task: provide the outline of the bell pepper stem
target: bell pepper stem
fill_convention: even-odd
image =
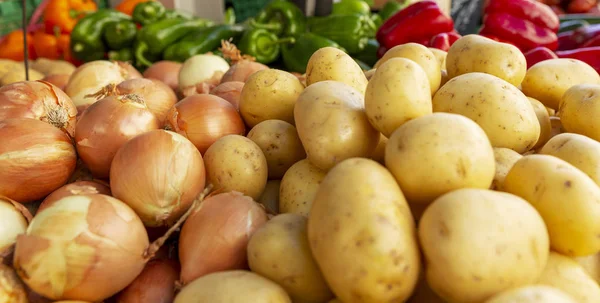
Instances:
[[[153,63],[146,59],[145,54],[148,49],[148,45],[146,43],[140,42],[140,44],[136,47],[135,51],[135,55],[136,61],[140,64],[149,68],[152,64]]]

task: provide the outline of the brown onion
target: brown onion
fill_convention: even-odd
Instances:
[[[215,95],[224,99],[230,103],[239,111],[239,105],[240,95],[245,83],[237,81],[232,81],[230,82],[226,82],[219,85],[212,90],[209,94]]]
[[[176,92],[179,87],[179,79],[178,81],[179,74],[182,64],[177,62],[169,61],[160,61],[155,63],[146,70],[143,75],[146,78],[152,79],[156,79],[161,81],[167,85]]]
[[[144,100],[148,108],[158,119],[161,124],[162,125],[170,108],[178,101],[177,97],[173,90],[165,84],[158,80],[140,78],[138,79],[133,79],[122,82],[116,88],[119,95],[128,94],[135,94],[141,96]]]
[[[65,88],[65,91],[71,98],[80,113],[91,104],[98,100],[94,94],[110,84],[116,85],[124,81],[128,78],[129,72],[116,63],[107,61],[92,61],[79,66],[71,76],[68,83]]]
[[[246,247],[252,234],[268,220],[265,210],[251,198],[236,192],[229,192],[212,196],[208,198],[194,210],[182,227],[179,242],[179,255],[182,268],[181,275],[181,281],[185,284],[205,275],[215,272],[234,269],[242,269],[247,267],[247,258]]]
[[[125,289],[118,295],[116,302],[119,303],[172,303],[175,296],[175,284],[179,276],[179,265],[175,260],[161,259],[150,261],[139,276]]]
[[[41,81],[25,81],[11,84],[0,88],[0,120],[15,118],[30,118],[35,119],[49,123],[60,129],[64,129],[72,136],[74,132],[77,114],[77,110],[71,99],[61,90],[57,87],[47,82]]]
[[[24,233],[26,230],[28,225],[32,218],[31,213],[22,205],[8,198],[0,196],[0,259],[8,255],[12,252],[12,246],[16,241],[18,235]],[[0,295],[1,293],[1,287],[0,289]]]
[[[111,192],[108,184],[102,181],[99,180],[95,181],[77,181],[73,183],[67,184],[61,187],[53,192],[45,198],[39,207],[37,211],[39,212],[55,203],[57,201],[67,196],[77,195],[94,194],[101,194],[110,196]]]
[[[27,296],[27,292],[24,284],[20,280],[14,270],[10,267],[6,265],[0,263],[0,302],[7,303],[29,303]]]
[[[189,139],[198,149],[203,154],[215,141],[224,136],[232,134],[244,135],[245,131],[245,124],[233,105],[221,98],[213,95],[204,94],[190,96],[182,100],[172,107],[167,116],[166,124],[167,128],[173,130]]]
[[[0,145],[0,194],[22,203],[34,201],[43,198],[66,183],[75,168],[77,158],[74,146],[66,133],[47,123],[33,119],[20,118],[0,121],[0,137],[2,141]]]
[[[127,62],[119,61],[115,61],[118,65],[126,71],[126,74],[125,79],[127,80],[132,79],[143,78],[142,74],[134,67],[129,63]]]
[[[195,146],[186,138],[176,133],[163,130],[154,130],[135,137],[122,146],[113,159],[110,172],[110,186],[114,197],[123,201],[135,210],[146,226],[153,227],[173,224],[192,204],[195,198],[203,191],[205,183],[205,170],[202,156]]]
[[[104,195],[93,195],[79,195],[64,197],[36,215],[29,225],[26,233],[18,236],[14,258],[14,266],[21,279],[34,291],[52,300],[81,300],[95,302],[108,298],[130,284],[143,269],[146,261],[143,256],[150,243],[143,225],[132,209],[117,199]]]
[[[263,64],[256,62],[247,60],[243,60],[230,67],[230,69],[222,76],[221,83],[229,82],[234,81],[246,82],[247,79],[254,73],[261,70],[269,69],[269,67]]]
[[[70,76],[70,75],[61,74],[58,74],[54,75],[48,75],[42,79],[44,81],[52,84],[56,86],[62,90],[64,90],[69,80]]]
[[[87,108],[78,121],[75,133],[75,138],[77,150],[80,157],[95,177],[104,179],[108,177],[112,160],[118,149],[126,142],[137,135],[160,128],[160,124],[156,116],[148,109],[143,98],[133,95],[111,96],[107,97],[93,104]]]

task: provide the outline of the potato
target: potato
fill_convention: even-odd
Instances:
[[[471,119],[481,126],[486,133],[494,147],[503,147],[512,149],[522,154],[534,146],[540,135],[540,126],[534,109],[530,102],[524,94],[516,88],[500,78],[484,73],[469,73],[454,78],[444,85],[435,95],[433,99],[433,112],[449,112],[463,115]]]
[[[533,107],[540,125],[540,135],[536,143],[532,149],[537,149],[543,146],[550,138],[552,132],[552,128],[550,120],[550,117],[546,108],[541,102],[535,99],[528,97],[528,99]]]
[[[307,233],[307,218],[298,214],[281,214],[273,218],[253,234],[248,244],[248,260],[250,269],[254,272],[275,282],[283,287],[291,297],[294,302],[309,302],[322,303],[334,297],[316,263],[310,250]]]
[[[541,285],[533,285],[529,286],[526,286],[505,291],[484,302],[485,303],[577,303],[574,299],[564,292],[557,288]]]
[[[321,81],[306,88],[298,98],[294,111],[297,130],[301,141],[306,151],[308,160],[314,165],[324,170],[328,170],[340,161],[353,157],[367,157],[371,155],[377,146],[380,136],[379,132],[371,126],[365,113],[363,94],[343,83],[334,81]]]
[[[481,188],[489,188],[494,177],[494,155],[492,147],[483,130],[474,122],[460,115],[441,113],[430,114],[407,122],[394,132],[390,138],[385,151],[385,162],[387,167],[394,176],[409,202],[426,204],[431,202],[438,197],[453,190],[466,187]]]
[[[364,72],[365,73],[365,77],[368,79],[366,80],[370,80],[375,73],[376,71],[376,69],[372,69]]]
[[[0,80],[8,72],[18,68],[24,64],[8,59],[0,59]]]
[[[370,158],[380,163],[381,164],[385,165],[385,150],[387,145],[388,139],[388,138],[381,134],[380,136],[380,140],[376,148],[372,153]]]
[[[362,68],[355,62],[353,58],[348,55],[344,52],[334,47],[325,47],[318,50],[311,56],[307,65],[306,78],[307,86],[323,81],[331,80],[343,83],[355,89],[364,95],[368,81]]]
[[[245,137],[238,135],[228,135],[219,139],[209,147],[204,156],[207,179],[216,189],[224,192],[237,191],[251,197],[255,200],[259,199],[266,185],[268,172],[267,163],[266,159],[260,147],[251,140]]]
[[[326,172],[318,168],[305,159],[298,162],[288,169],[281,181],[279,199],[279,209],[280,213],[296,213],[308,216],[316,193],[322,180],[325,178]]]
[[[389,137],[391,133],[404,123],[412,119],[432,113],[432,99],[427,75],[420,66],[413,61],[403,58],[393,58],[388,60],[377,69],[375,74],[368,84],[365,96],[365,110],[370,123],[385,136]]]
[[[428,284],[426,277],[425,271],[423,269],[420,274],[419,280],[415,290],[410,298],[408,299],[407,303],[446,303],[446,301],[442,299],[432,290]]]
[[[0,79],[0,86],[8,85],[17,82],[25,81],[26,79],[25,68],[20,65],[5,73]],[[40,80],[44,78],[43,74],[29,67],[29,81]]]
[[[247,137],[256,143],[262,150],[266,158],[268,165],[268,174],[270,179],[278,179],[282,177],[289,168],[295,163],[307,157],[295,127],[289,123],[281,120],[266,120],[258,124],[248,133]]]
[[[238,302],[267,303],[291,303],[291,300],[283,288],[275,283],[252,272],[241,270],[235,270],[231,271],[225,271],[209,274],[193,281],[185,286],[176,296],[174,303],[233,303]]]
[[[566,131],[581,134],[600,142],[600,85],[584,85],[576,85],[567,90],[563,96],[558,113],[563,127]]]
[[[240,97],[239,111],[242,117],[248,126],[253,127],[264,120],[276,119],[285,121],[294,125],[294,116],[293,112],[296,100],[304,88],[304,87],[297,77],[287,72],[275,69],[268,69],[259,71],[251,75],[247,80],[242,90]]]
[[[540,153],[557,157],[571,164],[586,174],[598,185],[600,185],[600,142],[594,140],[588,137],[582,135],[570,133],[563,133],[552,138],[540,151]]]
[[[423,214],[418,229],[419,238],[426,262],[426,274],[430,287],[441,297],[450,302],[481,302],[502,291],[515,287],[523,286],[536,282],[544,269],[549,251],[549,241],[547,231],[542,218],[532,206],[524,200],[511,194],[482,189],[461,189],[446,194],[435,200]]]
[[[598,283],[600,283],[600,253],[581,257],[575,257],[574,259],[579,265],[583,267],[587,274]]]
[[[436,48],[433,48],[429,47],[428,49],[432,52],[440,64],[440,70],[446,70],[446,64],[447,52]]]
[[[60,60],[51,60],[44,58],[40,58],[32,62],[32,68],[41,72],[46,76],[55,75],[71,75],[75,71],[76,67],[71,63],[66,61]]]
[[[589,65],[581,61],[573,59],[551,59],[537,63],[528,70],[522,84],[522,91],[528,96],[537,99],[547,107],[558,110],[563,94],[572,87],[579,84],[600,84],[600,75]]]
[[[522,158],[520,154],[510,149],[504,148],[494,148],[495,166],[495,175],[490,189],[497,190],[502,190],[503,184],[506,176],[512,167],[518,160]]]
[[[546,109],[550,117],[555,116],[556,112],[554,109],[547,107],[546,108]]]
[[[464,74],[477,72],[492,75],[501,79],[515,86],[519,86],[525,77],[527,69],[527,65],[525,57],[521,51],[516,47],[510,44],[498,42],[488,38],[478,35],[466,35],[455,42],[448,51],[446,59],[446,69],[450,78],[453,78]]]
[[[263,205],[268,213],[274,215],[279,213],[279,195],[281,180],[269,180],[266,185],[264,190],[257,202]]]
[[[551,116],[550,118],[551,126],[551,130],[550,139],[559,134],[563,133],[564,131],[560,118],[555,116]]]
[[[450,79],[448,75],[446,70],[442,70],[441,73],[441,86],[445,85]]]
[[[439,89],[441,81],[441,71],[440,64],[437,58],[428,48],[420,44],[414,43],[409,43],[396,46],[387,51],[383,57],[376,63],[375,68],[377,68],[390,59],[395,58],[405,58],[413,61],[419,65],[424,70],[427,75],[429,80],[431,93],[433,94]]]
[[[600,189],[589,176],[565,161],[550,155],[528,155],[520,159],[511,169],[505,179],[504,190],[519,196],[531,203],[539,212],[544,219],[549,232],[552,249],[563,254],[571,256],[584,256],[600,252],[600,219]]]
[[[596,303],[600,302],[600,287],[585,271],[579,264],[572,259],[554,252],[550,253],[546,266],[539,280],[539,284],[543,284],[557,288],[568,294],[579,303]]]
[[[382,166],[373,160],[361,158],[346,159],[334,167],[327,175],[321,184],[315,197],[308,222],[308,234],[311,250],[329,286],[341,301],[347,303],[360,302],[367,303],[390,302],[404,302],[411,294],[416,286],[420,269],[420,257],[413,218],[402,193],[392,175]]]

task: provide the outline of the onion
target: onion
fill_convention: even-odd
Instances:
[[[119,303],[172,303],[175,296],[175,283],[179,276],[179,264],[173,260],[151,260],[146,266],[140,275],[125,289],[118,295],[116,302]]]
[[[29,303],[25,287],[18,277],[15,272],[11,267],[4,265],[0,263],[0,302],[11,303]]]
[[[111,195],[110,189],[108,185],[102,181],[79,181],[62,186],[53,192],[45,198],[40,206],[37,211],[39,212],[55,203],[57,201],[67,196],[78,195],[92,194],[96,194]]]
[[[249,239],[254,232],[267,221],[267,216],[263,208],[249,197],[237,192],[227,192],[229,193],[218,194],[208,198],[194,210],[183,226],[179,241],[179,256],[182,267],[181,276],[181,282],[186,283],[205,275],[219,271],[247,268],[247,258],[246,249]]]
[[[25,81],[11,84],[0,88],[0,120],[15,118],[31,118],[46,122],[66,131],[72,136],[74,132],[76,120],[77,110],[69,97],[61,90],[57,87],[47,82],[41,81]]]
[[[47,123],[32,119],[20,118],[0,121],[0,137],[2,141],[0,145],[0,194],[22,203],[34,201],[42,198],[66,183],[75,168],[77,158],[74,146],[67,134]]]
[[[146,70],[143,75],[145,78],[156,79],[161,81],[167,85],[175,91],[179,89],[179,81],[178,79],[182,64],[177,62],[169,61],[160,61],[155,63]]]
[[[209,94],[215,95],[224,99],[229,102],[239,111],[239,103],[241,92],[244,86],[245,82],[234,81],[226,82],[219,85],[214,88]]]
[[[195,146],[186,138],[176,133],[163,130],[154,130],[135,137],[122,146],[113,159],[110,172],[110,186],[114,197],[123,201],[135,210],[146,226],[155,227],[173,224],[189,208],[196,197],[203,191],[205,183],[205,171],[202,156]]]
[[[0,258],[7,256],[12,252],[12,246],[16,241],[18,235],[24,233],[26,230],[29,222],[32,218],[32,216],[28,210],[22,205],[8,198],[0,196]],[[1,295],[1,288],[0,293]]]
[[[143,78],[142,74],[134,67],[129,63],[127,62],[119,61],[115,61],[118,65],[126,71],[126,80],[132,79]]]
[[[88,107],[78,121],[75,133],[75,138],[77,150],[80,157],[96,178],[108,178],[112,160],[118,149],[126,142],[137,135],[160,128],[160,124],[155,115],[147,108],[143,98],[133,94],[120,96],[109,96],[95,103]]]
[[[130,284],[143,269],[146,261],[144,255],[149,245],[148,237],[141,221],[129,207],[117,199],[103,195],[77,195],[64,197],[36,215],[29,225],[26,233],[18,236],[14,256],[14,266],[21,279],[34,291],[52,300],[81,300],[95,302],[108,298]]]
[[[216,141],[221,137],[232,134],[244,135],[245,131],[245,124],[233,105],[221,98],[213,95],[203,94],[188,97],[177,103],[169,112],[167,116],[166,127],[186,137],[203,153]]]
[[[153,79],[145,79],[142,78],[138,79],[133,79],[122,82],[116,88],[118,95],[129,94],[135,94],[141,96],[144,100],[148,108],[158,119],[161,125],[163,125],[166,115],[169,110],[178,100],[176,95],[170,87],[160,81]]]
[[[269,69],[269,67],[263,64],[253,61],[243,60],[233,65],[223,76],[220,83],[224,83],[234,81],[244,82],[254,73],[261,70]]]
[[[61,74],[58,74],[54,75],[49,75],[42,79],[44,81],[52,84],[56,86],[62,90],[64,90],[69,80],[70,76],[70,75]]]
[[[208,85],[208,91],[202,91],[199,93],[208,93],[213,88],[219,84],[224,73],[228,71],[230,65],[224,59],[218,56],[210,54],[203,54],[201,55],[196,55],[191,57],[184,62],[181,68],[178,78],[179,84],[179,88],[182,92],[187,88],[193,88],[195,91],[197,86],[203,84]]]

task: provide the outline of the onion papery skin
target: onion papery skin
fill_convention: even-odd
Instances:
[[[29,202],[41,199],[66,183],[75,168],[77,159],[75,149],[68,135],[50,124],[34,119],[19,118],[0,121],[0,137],[2,141],[0,145],[0,194],[21,203]]]
[[[219,85],[213,89],[210,94],[220,97],[224,99],[233,105],[239,113],[239,105],[241,92],[245,84],[244,82],[236,81],[229,81],[231,82],[226,82]]]
[[[183,225],[179,241],[179,256],[182,268],[181,273],[181,282],[186,284],[202,276],[219,271],[247,268],[247,244],[252,234],[267,221],[267,215],[264,209],[250,198],[238,192],[229,192],[212,196],[203,201],[193,212]]]
[[[162,126],[171,107],[178,101],[176,94],[170,87],[158,80],[152,79],[146,79],[140,78],[138,79],[133,79],[122,82],[116,87],[119,95],[130,94],[135,94],[143,98],[149,110],[158,118],[158,119]]]
[[[174,132],[162,130],[154,130],[135,137],[123,145],[116,154],[111,165],[110,178],[110,185],[113,196],[123,201],[135,210],[147,227],[156,227],[170,225],[176,222],[187,210],[204,189],[206,175],[202,156],[195,146],[186,138]]]
[[[143,256],[149,244],[148,238],[142,222],[132,209],[117,199],[104,195],[77,195],[64,197],[37,214],[31,222],[26,233],[18,236],[14,257],[14,266],[21,279],[35,292],[53,300],[77,300],[97,302],[110,297],[130,284],[143,269],[145,262]]]
[[[35,119],[49,123],[60,129],[64,129],[72,136],[74,132],[77,114],[77,110],[74,104],[67,94],[60,89],[49,82],[41,81],[23,81],[4,86],[0,90],[0,120],[15,118],[30,118]]]
[[[6,256],[12,252],[11,248],[16,241],[18,235],[24,233],[26,230],[28,225],[32,218],[31,214],[24,206],[13,200],[0,196],[0,259]],[[0,284],[0,295],[1,293],[1,282]]]
[[[121,146],[137,135],[160,128],[160,124],[157,118],[147,107],[143,99],[134,95],[124,95],[122,96],[109,96],[93,104],[87,108],[78,121],[75,133],[76,148],[80,157],[92,173],[93,177],[104,179],[108,178],[113,157]]]
[[[221,98],[213,95],[204,94],[187,97],[176,104],[169,112],[167,116],[166,127],[184,136],[194,144],[202,154],[216,141],[220,138],[230,134],[241,135],[245,135],[245,125],[241,117],[233,105]]]
[[[179,276],[179,265],[175,260],[161,259],[157,259],[149,262],[139,276],[125,289],[118,295],[116,302],[119,303],[172,303],[175,296],[175,284]]]
[[[161,81],[167,85],[176,92],[179,88],[179,79],[178,81],[179,74],[182,64],[177,62],[169,61],[159,61],[154,64],[144,71],[143,75],[145,78],[154,79]]]
[[[134,79],[143,78],[142,74],[133,66],[130,63],[121,61],[115,61],[124,71],[126,80]]]
[[[29,303],[25,286],[20,280],[14,270],[10,267],[6,265],[0,263],[0,302],[5,303]]]
[[[73,183],[67,184],[61,187],[53,192],[45,198],[38,209],[38,213],[39,212],[46,208],[50,206],[57,201],[65,197],[75,195],[97,194],[101,194],[110,196],[111,194],[110,188],[108,184],[102,181],[98,180],[99,181],[77,181]]]
[[[249,77],[254,73],[261,70],[269,69],[269,67],[263,64],[257,62],[244,60],[237,63],[230,67],[230,69],[222,76],[221,83],[229,82],[234,81],[246,82]]]
[[[64,74],[57,74],[53,75],[48,75],[41,80],[52,84],[64,91],[65,87],[69,81],[70,75]]]

